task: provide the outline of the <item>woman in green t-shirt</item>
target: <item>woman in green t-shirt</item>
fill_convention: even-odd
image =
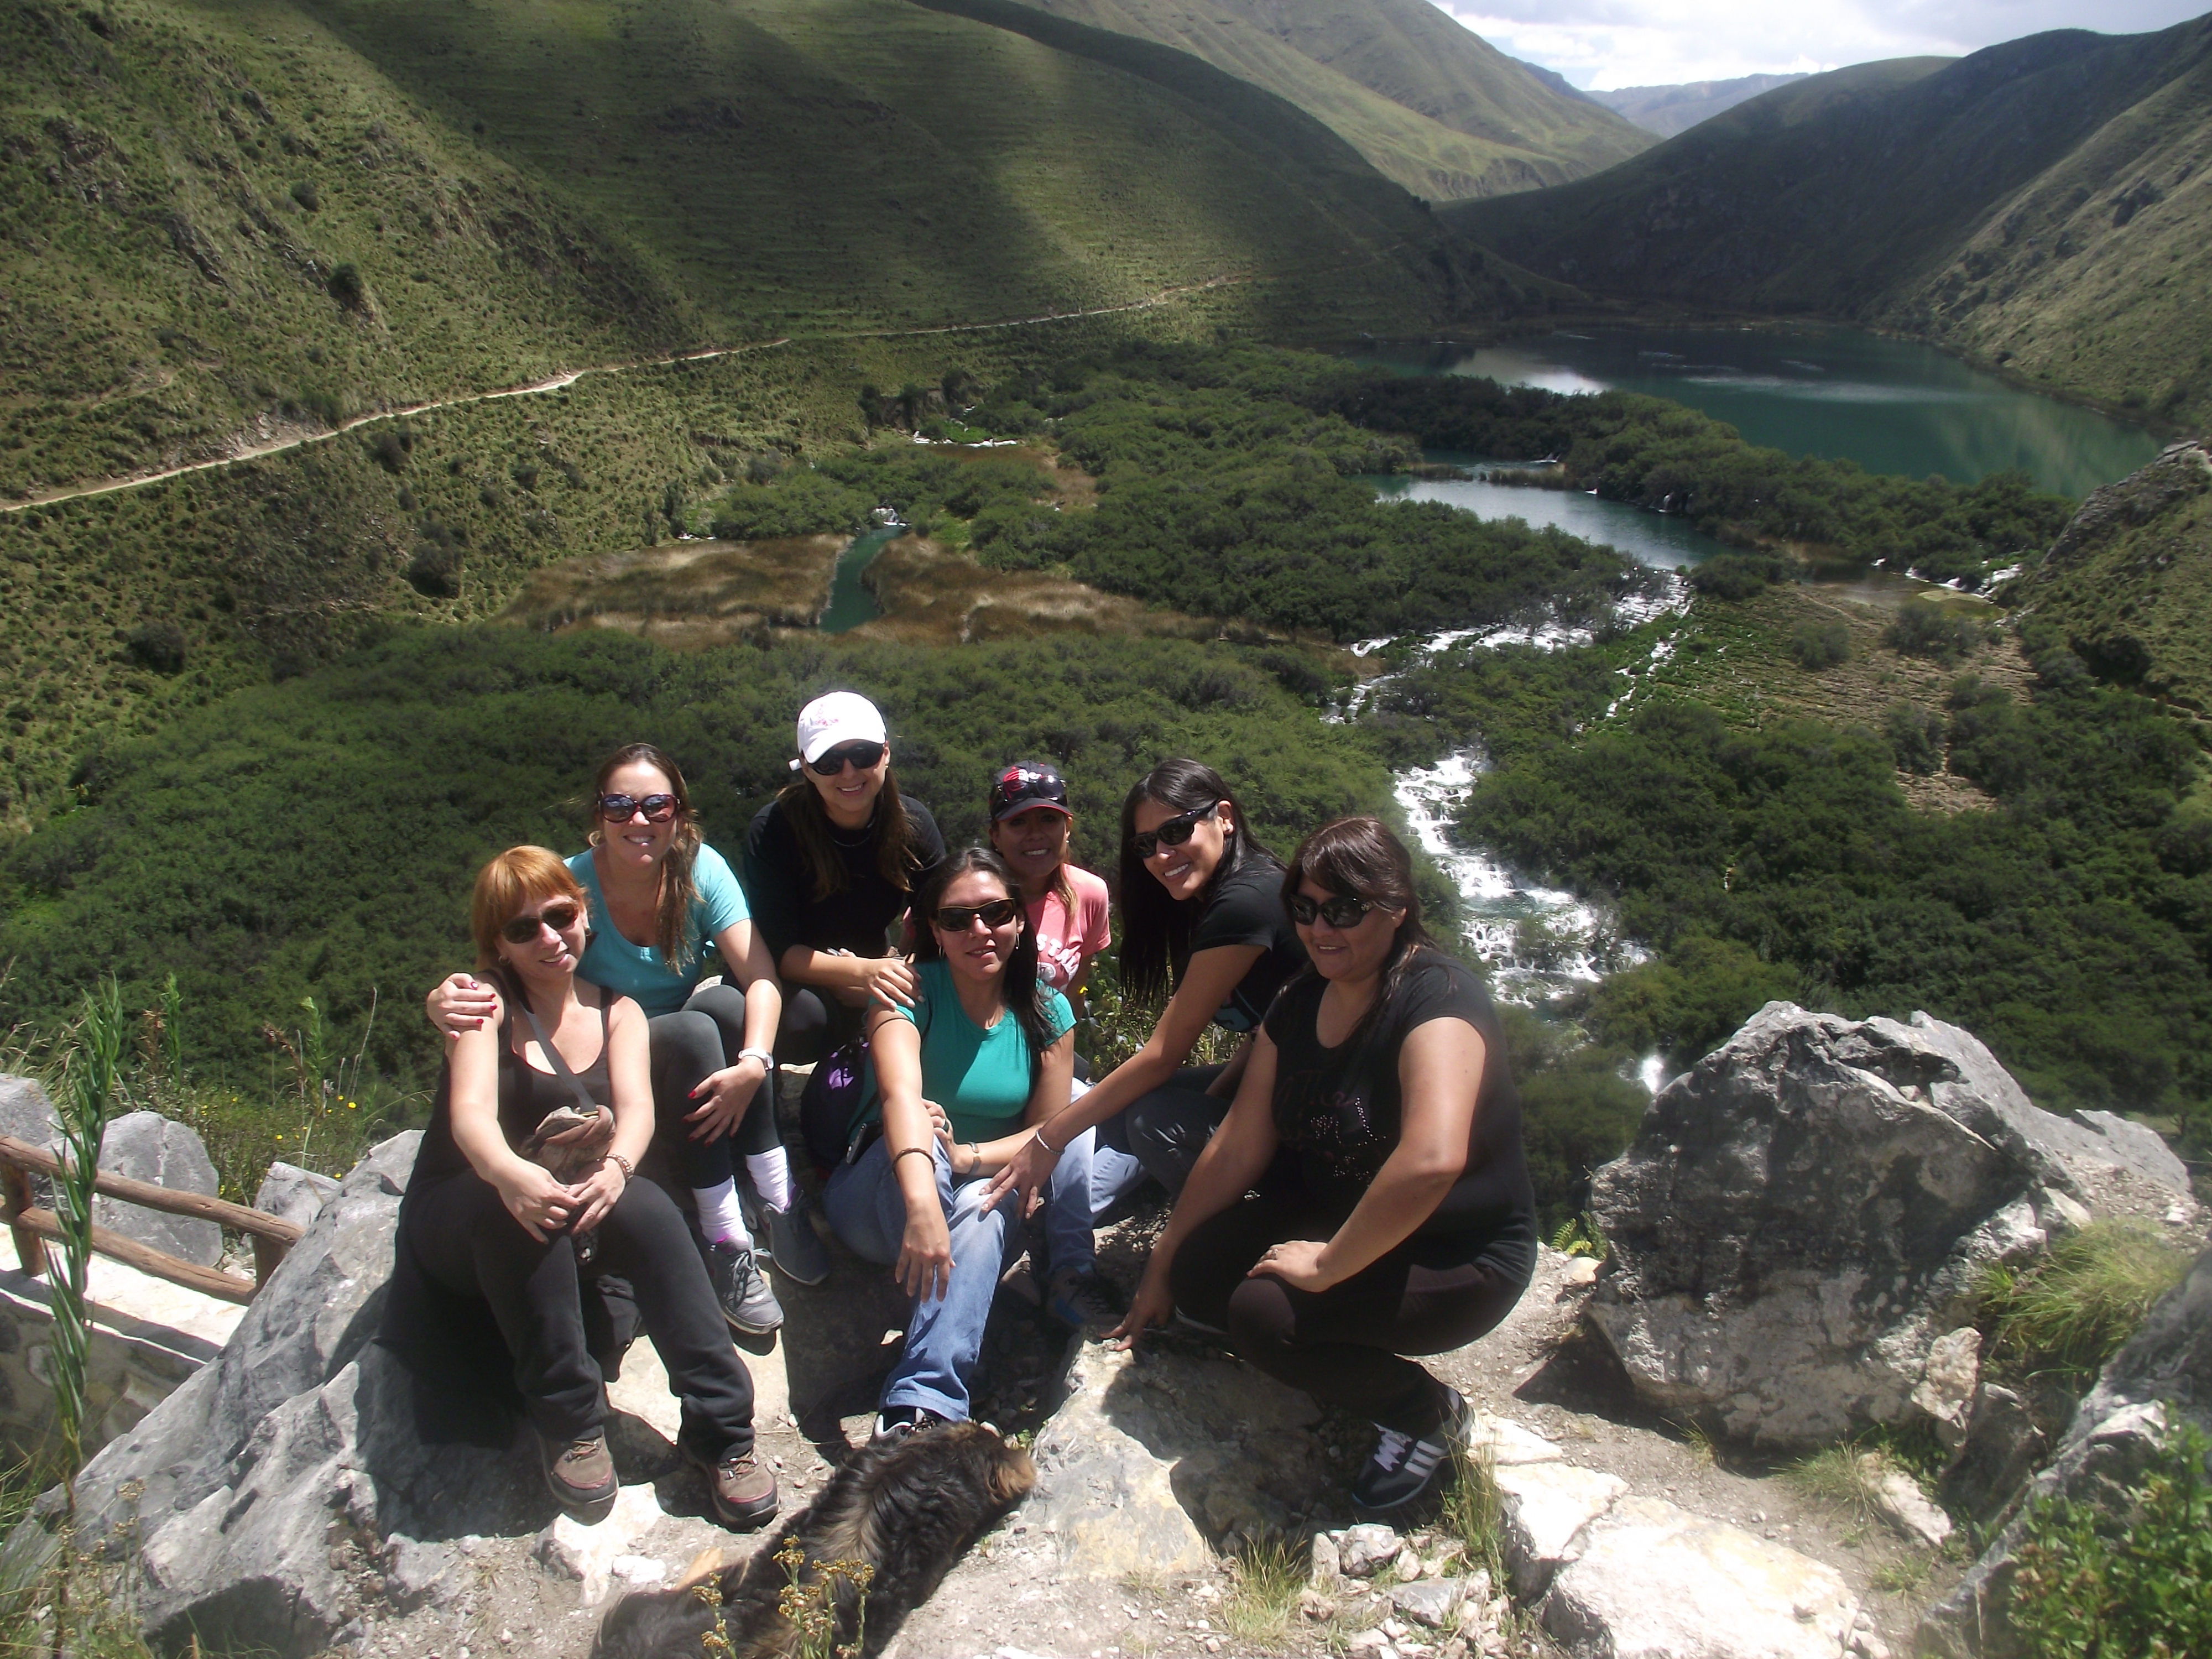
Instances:
[[[913,1006],[871,1012],[869,1080],[882,1133],[831,1173],[823,1206],[836,1233],[862,1257],[888,1265],[914,1302],[903,1354],[884,1386],[876,1432],[883,1436],[970,1416],[969,1388],[1000,1275],[1021,1243],[1018,1202],[987,1204],[988,1179],[1068,1099],[1073,1056],[1073,1016],[1065,997],[1038,976],[1038,946],[1011,872],[994,851],[973,848],[945,860],[917,894]],[[1072,1200],[1088,1204],[1087,1186]]]

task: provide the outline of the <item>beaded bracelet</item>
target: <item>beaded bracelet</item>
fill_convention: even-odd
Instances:
[[[603,1158],[603,1163],[612,1162],[620,1169],[624,1176],[626,1183],[635,1179],[635,1167],[630,1161],[619,1153],[611,1152]]]

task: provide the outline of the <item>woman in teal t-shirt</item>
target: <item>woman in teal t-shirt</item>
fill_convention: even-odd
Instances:
[[[1038,946],[1011,872],[995,852],[973,848],[944,860],[917,894],[914,1006],[871,1013],[870,1072],[882,1133],[831,1173],[823,1207],[836,1233],[862,1257],[889,1265],[914,1303],[902,1355],[883,1388],[876,1431],[882,1436],[970,1417],[969,1385],[1000,1275],[1020,1244],[1018,1200],[987,1207],[988,1181],[1042,1123],[1066,1105],[1073,1063],[1073,1016],[1065,996],[1038,978]]]
[[[781,1325],[781,1309],[755,1259],[754,1243],[736,1194],[738,1154],[763,1204],[776,1267],[800,1283],[817,1284],[828,1273],[827,1255],[807,1216],[804,1192],[793,1179],[775,1121],[771,1048],[781,1010],[781,989],[735,873],[722,855],[702,841],[680,769],[656,746],[639,743],[619,749],[599,768],[592,793],[592,847],[565,860],[588,896],[591,933],[578,973],[586,981],[635,999],[647,1014],[657,1136],[674,1176],[692,1190],[712,1279],[729,1322],[747,1334],[764,1334]],[[480,1018],[489,995],[465,975],[453,975],[431,994],[430,1015],[442,1029],[457,1034]],[[721,982],[704,987],[710,944],[720,955]]]

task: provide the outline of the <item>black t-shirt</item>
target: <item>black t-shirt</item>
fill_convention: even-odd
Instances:
[[[843,860],[848,881],[843,890],[817,899],[808,863],[779,800],[762,809],[750,823],[744,858],[743,882],[756,926],[776,963],[794,945],[827,952],[842,949],[868,958],[885,955],[887,931],[902,915],[945,854],[941,836],[928,810],[911,797],[900,796],[909,827],[909,890],[902,890],[885,878],[878,867],[875,825],[854,833],[831,828],[831,837]]]
[[[1456,1018],[1474,1027],[1485,1042],[1486,1056],[1465,1170],[1419,1231],[1425,1233],[1534,1231],[1536,1206],[1522,1143],[1522,1114],[1493,1006],[1474,971],[1438,951],[1425,951],[1407,969],[1391,1002],[1339,1048],[1323,1048],[1315,1028],[1327,981],[1310,975],[1287,986],[1267,1016],[1266,1029],[1278,1052],[1273,1115],[1281,1146],[1295,1157],[1304,1183],[1316,1197],[1350,1210],[1398,1146],[1401,1122],[1401,1049],[1409,1032],[1431,1020]]]
[[[1307,958],[1280,895],[1284,870],[1265,857],[1248,855],[1243,863],[1220,881],[1194,921],[1186,945],[1188,955],[1218,947],[1258,946],[1262,952],[1213,1017],[1215,1024],[1241,1034],[1257,1029],[1281,985],[1307,966]]]

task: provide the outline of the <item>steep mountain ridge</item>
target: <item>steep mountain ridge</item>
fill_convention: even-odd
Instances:
[[[2212,158],[2212,16],[2153,34],[2120,38],[2063,30],[2013,41],[1956,61],[1899,60],[1811,77],[1750,100],[1603,174],[1535,196],[1463,204],[1447,218],[1519,264],[1598,291],[1693,305],[1817,313],[1910,329],[2074,392],[2157,409],[2173,420],[2203,416],[2212,387],[2203,276],[2212,212],[2203,161]]]
[[[772,337],[969,326],[1149,303],[1179,294],[1207,325],[1415,330],[1494,311],[1510,288],[1320,120],[1193,57],[989,0],[928,9],[901,0],[765,0],[740,12],[705,0],[590,0],[552,12],[515,0],[456,8],[424,0],[117,0],[102,11],[16,3],[0,15],[0,399],[10,410],[0,495],[179,465],[360,413],[530,381],[568,368]]]
[[[1671,137],[1752,98],[1806,77],[1801,74],[1761,74],[1730,79],[1619,88],[1591,93],[1589,96],[1660,137]]]
[[[1380,171],[1419,195],[1438,201],[1490,196],[1565,182],[1612,165],[1648,146],[1650,137],[1560,81],[1500,52],[1425,0],[1226,0],[1200,10],[1166,0],[1025,0],[1044,12],[1178,48],[1295,103],[1343,135]]]

